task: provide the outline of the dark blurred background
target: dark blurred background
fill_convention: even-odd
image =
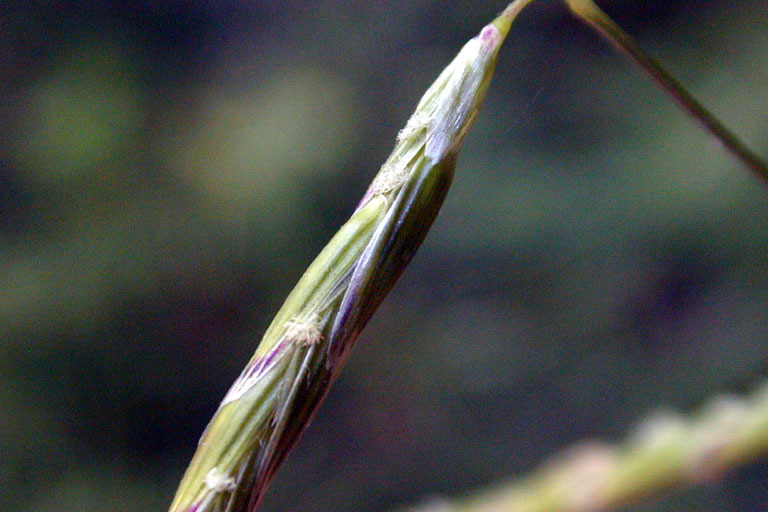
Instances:
[[[0,509],[20,512],[165,510],[210,414],[251,354],[268,322],[312,258],[352,211],[422,93],[460,47],[505,6],[504,2],[354,1],[264,2],[3,2],[0,17],[0,239]],[[576,441],[597,437],[619,441],[638,421],[659,407],[687,411],[715,393],[748,391],[768,369],[768,191],[625,60],[571,17],[557,0],[540,0],[520,15],[502,52],[490,95],[460,159],[454,187],[420,253],[363,334],[342,377],[269,491],[264,511],[384,511],[431,496],[451,496],[529,470]],[[768,11],[764,0],[625,0],[602,3],[606,10],[761,155],[768,156]],[[765,510],[768,499],[767,463],[758,461],[710,487],[685,490],[628,510],[697,511]]]

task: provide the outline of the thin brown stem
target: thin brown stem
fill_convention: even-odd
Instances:
[[[591,0],[564,0],[574,14],[597,31],[615,47],[627,55],[638,65],[685,110],[709,132],[720,141],[727,150],[768,184],[768,164],[741,141],[720,121],[688,92],[681,83],[662,67],[660,63],[641,49],[633,38],[624,31]]]

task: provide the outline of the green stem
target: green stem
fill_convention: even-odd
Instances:
[[[626,54],[638,65],[685,110],[724,145],[736,158],[768,184],[768,164],[746,146],[720,121],[700,103],[667,71],[652,57],[643,51],[632,37],[625,32],[591,0],[564,0],[573,13],[597,31],[615,47]]]
[[[751,395],[744,398],[722,396],[710,401],[700,412],[687,418],[673,413],[658,414],[645,422],[622,446],[593,441],[574,447],[530,475],[486,490],[466,498],[434,506],[411,508],[407,512],[571,512],[578,511],[605,512],[633,502],[639,498],[656,495],[676,486],[717,482],[728,471],[765,455],[768,451],[768,384],[762,383]]]

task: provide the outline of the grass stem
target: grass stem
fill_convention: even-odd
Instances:
[[[633,38],[622,29],[603,11],[591,0],[564,0],[574,14],[593,28],[615,47],[627,55],[642,69],[686,111],[695,119],[744,165],[752,171],[768,185],[768,164],[759,156],[750,149],[719,120],[687,91],[657,60],[642,50]]]
[[[716,483],[730,470],[768,454],[768,384],[763,383],[749,397],[721,396],[710,400],[702,410],[688,418],[669,412],[656,414],[641,424],[623,445],[617,446],[597,441],[587,442],[574,447],[526,477],[492,487],[466,498],[422,507],[408,508],[407,512],[573,512],[577,511],[606,512],[631,503],[639,498],[652,496],[682,485]]]

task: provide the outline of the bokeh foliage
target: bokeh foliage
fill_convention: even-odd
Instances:
[[[57,510],[148,510],[165,508],[208,418],[252,351],[268,321],[313,256],[353,209],[424,89],[467,39],[504,6],[422,1],[380,3],[314,2],[71,4],[12,2],[3,7],[0,61],[3,72],[0,144],[0,454],[0,508],[19,512]],[[488,100],[461,156],[453,190],[420,254],[366,331],[337,387],[269,492],[264,510],[382,510],[429,495],[451,494],[528,469],[575,440],[596,436],[617,439],[653,407],[688,408],[718,390],[740,391],[765,374],[768,360],[768,196],[757,180],[740,168],[637,71],[579,24],[554,0],[540,0],[519,18],[502,53]],[[604,8],[760,154],[768,155],[768,15],[761,1],[623,1],[605,2]],[[767,499],[765,464],[758,462],[711,488],[689,491],[632,510],[742,510]]]

